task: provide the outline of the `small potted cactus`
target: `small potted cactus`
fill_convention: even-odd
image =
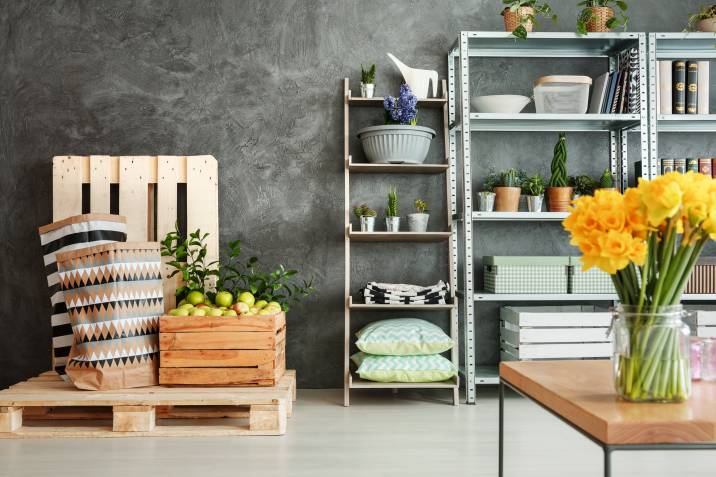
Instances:
[[[374,232],[375,220],[376,215],[377,217],[377,212],[369,207],[367,204],[362,204],[359,206],[354,208],[354,213],[359,220],[360,224],[361,232]]]
[[[494,171],[489,173],[483,182],[483,185],[481,191],[477,193],[478,210],[482,212],[491,212],[494,210],[495,200],[495,194],[494,189],[499,183],[499,177]]]
[[[545,184],[544,179],[541,175],[536,173],[525,180],[522,185],[523,192],[527,195],[528,212],[541,212],[543,201],[543,195],[545,191]]]
[[[370,68],[364,69],[361,63],[361,97],[366,98],[373,98],[374,96],[375,85],[376,65],[372,64]]]
[[[391,186],[388,193],[388,201],[386,211],[386,230],[389,232],[400,232],[400,223],[399,208],[397,192],[394,186]]]
[[[599,180],[599,189],[615,189],[613,176],[610,169],[605,169]]]
[[[408,215],[407,217],[408,221],[408,227],[410,232],[426,232],[428,223],[429,216],[427,203],[418,198],[414,200],[414,205],[416,212]]]
[[[500,185],[494,188],[496,196],[495,199],[495,210],[499,212],[517,212],[519,208],[519,204],[521,195],[521,183],[520,174],[516,169],[511,168],[501,174]]]
[[[575,199],[582,196],[592,196],[594,192],[598,185],[596,181],[587,175],[581,175],[569,178],[569,184],[573,189],[573,193]]]
[[[550,212],[567,212],[569,208],[572,198],[573,188],[569,186],[567,171],[567,152],[566,135],[561,133],[555,146],[553,159],[551,165],[551,174],[547,189],[548,207]]]

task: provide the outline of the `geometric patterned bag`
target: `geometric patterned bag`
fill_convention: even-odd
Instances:
[[[59,278],[65,293],[65,300],[73,331],[74,341],[72,352],[66,368],[67,373],[77,388],[92,390],[111,390],[154,385],[158,384],[158,321],[164,310],[161,266],[160,245],[156,242],[106,244],[58,254],[57,258]]]
[[[92,245],[126,241],[127,231],[126,218],[118,215],[102,214],[85,214],[67,218],[38,228],[47,279],[52,310],[51,320],[52,332],[53,364],[54,369],[63,379],[67,379],[65,369],[73,340],[73,334],[66,308],[64,296],[57,273],[56,254],[60,252],[74,250]]]

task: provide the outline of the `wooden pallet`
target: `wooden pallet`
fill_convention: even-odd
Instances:
[[[52,371],[0,391],[0,438],[71,437],[125,437],[142,436],[155,437],[265,435],[283,435],[286,431],[286,418],[290,416],[295,398],[295,371],[288,370],[277,387],[236,388],[198,387],[169,388],[156,386],[115,391],[82,391],[63,381]],[[177,425],[176,419],[186,420],[198,418],[222,418],[243,419],[240,423],[207,424],[203,423]],[[68,420],[111,419],[112,424],[84,423],[77,425]],[[49,421],[52,425],[23,425],[23,421]],[[173,422],[162,423],[167,418]]]

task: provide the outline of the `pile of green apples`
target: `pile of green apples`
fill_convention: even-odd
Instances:
[[[253,294],[247,291],[240,293],[238,297],[234,301],[234,296],[229,291],[221,291],[217,293],[213,302],[200,291],[192,291],[187,295],[185,299],[180,301],[177,308],[170,310],[168,314],[174,316],[213,316],[217,317],[222,316],[227,317],[245,315],[273,315],[282,311],[281,305],[276,301],[269,302],[262,300],[256,300]]]

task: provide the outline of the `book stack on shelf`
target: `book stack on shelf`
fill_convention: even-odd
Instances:
[[[659,170],[662,175],[671,172],[687,173],[688,171],[699,172],[711,177],[716,177],[716,157],[706,157],[702,158],[682,158],[672,159],[662,158],[659,162]]]
[[[639,78],[639,58],[637,49],[633,49],[621,56],[618,69],[612,72],[608,72],[595,79],[590,104],[589,114],[639,114],[641,109]]]
[[[682,114],[696,114],[705,115],[709,113],[710,89],[709,85],[710,77],[710,63],[706,61],[696,61],[676,60],[674,61],[659,61],[657,71],[657,111],[658,115]]]

